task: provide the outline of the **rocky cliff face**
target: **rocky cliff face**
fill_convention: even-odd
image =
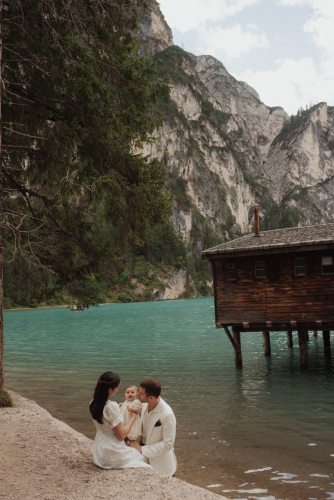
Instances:
[[[288,203],[296,208],[301,215],[301,223],[306,224],[314,224],[320,222],[333,222],[334,216],[334,107],[328,107],[326,103],[320,103],[291,120],[273,142],[268,152],[265,167],[270,180],[268,185],[277,203]]]
[[[229,74],[223,64],[211,56],[193,56],[172,44],[171,32],[156,5],[149,20],[144,24],[145,42],[156,62],[161,75],[168,73],[172,80],[170,97],[160,104],[159,113],[164,116],[163,126],[157,133],[157,142],[145,151],[164,160],[170,179],[170,190],[174,200],[174,214],[172,218],[175,227],[182,230],[186,238],[192,239],[197,255],[205,244],[203,236],[204,228],[208,228],[220,241],[251,230],[252,218],[252,206],[255,201],[260,202],[265,228],[281,225],[309,224],[334,220],[334,109],[322,103],[302,113],[294,123],[290,124],[288,115],[281,107],[271,108],[262,103],[257,92],[244,82],[239,82]]]
[[[150,11],[141,22],[140,26],[139,35],[141,42],[139,49],[139,54],[142,55],[150,56],[167,48],[168,47],[173,45],[172,31],[167,24],[157,4],[152,6]]]
[[[181,228],[186,236],[194,237],[198,227],[197,252],[203,248],[204,242],[200,235],[204,225],[208,226],[219,240],[233,236],[250,230],[252,206],[259,192],[263,194],[269,179],[264,166],[271,143],[281,130],[287,115],[281,108],[272,110],[261,103],[255,92],[244,83],[239,83],[229,74],[220,62],[209,56],[194,57],[178,48],[172,46],[154,56],[161,74],[168,72],[173,81],[169,100],[163,103],[160,110],[165,116],[163,126],[157,133],[157,142],[145,152],[163,159],[170,176],[170,189],[174,199],[174,212],[173,221],[176,228]]]
[[[181,296],[186,292],[186,282],[187,274],[186,270],[181,269],[178,271],[164,279],[165,287],[157,293],[157,300],[172,300],[177,299]],[[194,297],[196,297],[196,293],[194,293]]]

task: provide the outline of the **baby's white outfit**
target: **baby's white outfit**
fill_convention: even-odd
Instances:
[[[127,407],[139,408],[142,409],[142,405],[140,401],[136,400],[130,401],[125,400],[120,409],[122,416],[124,420],[123,426],[125,426],[129,423],[131,419],[132,413],[128,411]],[[141,422],[139,414],[138,414],[134,423],[127,437],[128,439],[133,440],[137,440],[141,435]]]

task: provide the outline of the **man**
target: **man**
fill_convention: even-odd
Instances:
[[[150,378],[141,382],[139,396],[143,405],[141,421],[142,423],[142,446],[135,442],[129,444],[135,448],[148,458],[149,462],[153,469],[166,474],[174,477],[177,466],[177,460],[174,451],[174,446],[176,431],[176,420],[171,407],[160,397],[161,389],[160,381]]]

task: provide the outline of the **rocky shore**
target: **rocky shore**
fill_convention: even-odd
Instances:
[[[39,499],[48,500],[105,500],[109,499],[126,500],[177,500],[210,500],[226,498],[182,481],[147,469],[107,470],[98,469],[92,462],[92,441],[62,422],[52,417],[50,413],[33,402],[8,390],[14,402],[15,408],[0,408],[0,499],[25,500]]]

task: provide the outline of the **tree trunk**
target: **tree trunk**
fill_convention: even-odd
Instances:
[[[2,47],[3,43],[2,28],[3,4],[3,0],[0,0],[0,394],[3,388],[4,378],[4,369],[3,365],[4,355],[4,335],[3,312],[3,207],[2,168],[2,91],[3,87],[2,76]]]

